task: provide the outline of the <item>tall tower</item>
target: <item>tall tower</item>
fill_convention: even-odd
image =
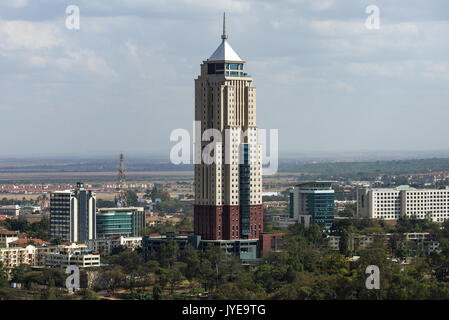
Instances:
[[[80,242],[84,242],[88,240],[95,239],[96,229],[96,196],[94,192],[85,189],[83,183],[78,183],[75,190],[60,191],[52,192],[50,196],[50,231],[52,240],[60,236],[63,241]]]
[[[120,203],[120,207],[127,207],[126,190],[125,170],[124,163],[124,157],[123,152],[121,155],[120,153],[120,158],[119,177],[119,193],[118,202]]]
[[[261,147],[258,143],[258,135],[256,123],[256,89],[253,85],[253,80],[244,70],[244,62],[230,46],[227,40],[225,15],[223,18],[223,31],[221,44],[209,58],[201,64],[201,74],[195,81],[195,120],[202,125],[195,139],[196,148],[195,181],[194,232],[206,240],[257,239],[263,230],[262,181]],[[216,150],[209,153],[215,161],[205,161],[201,155],[209,150],[210,141],[200,141],[206,129],[216,129],[221,135],[221,141],[213,142]]]

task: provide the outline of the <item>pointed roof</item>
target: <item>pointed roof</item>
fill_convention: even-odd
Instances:
[[[209,61],[224,61],[222,60],[231,61],[239,61],[239,62],[243,61],[238,55],[232,48],[226,40],[224,39],[220,45],[211,56],[208,60]]]
[[[211,56],[208,60],[209,61],[236,61],[241,62],[243,61],[238,55],[232,48],[227,41],[228,35],[227,37],[226,30],[226,25],[225,12],[223,15],[223,33],[221,37],[222,41],[220,45]]]

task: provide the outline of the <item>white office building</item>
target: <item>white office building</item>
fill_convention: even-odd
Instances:
[[[417,189],[407,186],[400,186],[396,188],[391,188],[373,189],[365,188],[357,190],[357,215],[362,218],[389,220],[396,220],[402,217],[407,217],[411,219],[424,219],[429,218],[435,222],[443,222],[449,218],[449,188],[443,189]]]

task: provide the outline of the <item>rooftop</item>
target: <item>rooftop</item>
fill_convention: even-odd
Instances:
[[[19,233],[16,231],[12,231],[8,230],[0,229],[0,235],[16,235]]]
[[[49,245],[50,243],[46,241],[36,238],[19,238],[19,239],[12,242],[9,244],[12,245],[22,247],[26,247],[29,245],[39,246],[44,245]]]
[[[243,62],[243,61],[233,49],[227,41],[228,37],[226,33],[225,14],[223,16],[223,33],[221,37],[222,38],[222,42],[212,55],[210,57],[207,61],[224,61]]]
[[[244,62],[232,48],[228,42],[224,39],[217,49],[215,51],[210,57],[207,61],[229,61]]]

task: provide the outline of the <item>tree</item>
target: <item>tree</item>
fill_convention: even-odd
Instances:
[[[136,192],[132,190],[128,189],[127,191],[126,189],[126,197],[127,205],[131,207],[135,207],[138,206],[138,197]]]
[[[161,287],[157,284],[153,286],[153,299],[156,300],[162,300],[163,296],[163,292]]]
[[[0,288],[4,287],[8,287],[9,283],[8,282],[8,274],[6,269],[2,261],[0,261]]]
[[[99,300],[100,298],[98,294],[97,294],[93,291],[87,288],[87,289],[84,290],[83,297],[82,299],[85,300]]]
[[[24,283],[27,275],[31,270],[30,266],[26,264],[22,264],[18,266],[13,268],[11,271],[12,279],[13,282],[20,283]]]
[[[112,269],[108,270],[104,272],[103,277],[105,279],[106,285],[108,292],[114,293],[117,288],[121,286],[121,285],[125,280],[126,276],[125,275],[122,271],[120,267],[115,267]]]
[[[53,286],[49,286],[43,293],[41,296],[41,299],[44,300],[61,300],[61,299],[63,296],[63,294],[61,290]]]
[[[168,281],[170,284],[170,294],[173,295],[174,289],[177,283],[184,279],[183,275],[181,273],[178,269],[174,268],[170,269],[169,268],[168,277]]]
[[[143,262],[141,256],[138,255],[136,251],[126,250],[121,253],[110,257],[109,261],[114,265],[120,266],[122,270],[129,278],[128,285],[132,294],[136,284],[136,279],[144,274]]]
[[[179,248],[177,243],[172,238],[161,244],[159,252],[159,262],[161,266],[162,267],[167,268],[171,268],[176,260],[177,260]]]
[[[62,243],[62,237],[60,236],[58,236],[53,239],[53,244],[57,245],[61,245]]]

